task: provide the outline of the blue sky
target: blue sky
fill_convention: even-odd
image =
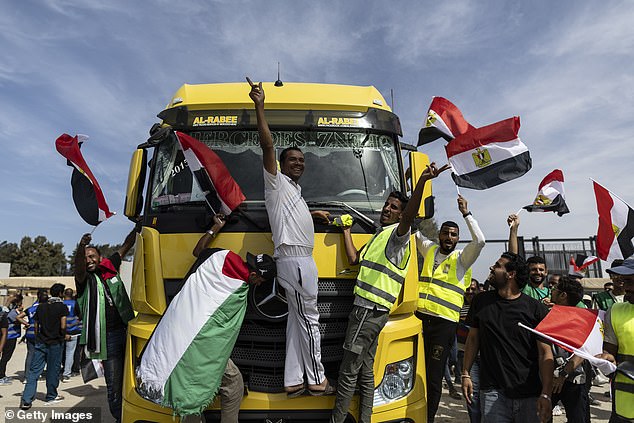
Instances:
[[[522,214],[521,235],[547,237],[586,237],[596,233],[596,211],[590,177],[602,182],[632,205],[634,197],[632,122],[634,117],[634,1],[591,2],[513,1],[381,1],[311,2],[307,1],[173,1],[1,0],[0,27],[0,141],[3,153],[0,157],[0,240],[17,242],[24,236],[44,235],[71,250],[82,233],[92,229],[80,219],[73,206],[70,191],[70,170],[54,148],[54,139],[63,132],[88,134],[91,138],[83,149],[84,156],[99,180],[111,208],[119,213],[94,231],[98,243],[119,243],[132,225],[122,215],[129,160],[134,147],[147,138],[147,131],[177,88],[184,83],[243,81],[245,74],[256,80],[275,80],[278,60],[282,65],[282,79],[288,81],[374,85],[389,99],[390,88],[394,90],[396,112],[401,118],[405,141],[414,143],[432,97],[437,94],[453,101],[475,127],[485,125],[517,114],[522,119],[521,137],[532,153],[533,169],[523,177],[487,191],[462,190],[488,239],[507,237],[506,216],[532,201],[542,177],[555,168],[563,169],[570,213],[562,218],[549,214]],[[434,183],[438,220],[459,220],[455,189],[448,173]],[[424,149],[438,163],[446,160],[441,140]],[[476,267],[475,277],[482,277],[491,261],[487,255]]]

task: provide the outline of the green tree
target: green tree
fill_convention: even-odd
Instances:
[[[17,243],[10,243],[6,241],[0,242],[0,262],[7,263],[12,263],[14,260],[17,253],[19,249]]]
[[[11,268],[11,276],[50,276],[63,275],[66,273],[67,261],[63,251],[63,244],[50,242],[45,236],[38,236],[33,239],[27,236],[22,238],[18,249],[13,254],[13,258]]]

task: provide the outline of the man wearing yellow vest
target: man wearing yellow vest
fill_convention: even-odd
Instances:
[[[604,351],[608,354],[604,354],[604,358],[617,363],[620,367],[627,362],[630,366],[634,366],[634,256],[624,260],[620,266],[612,267],[606,271],[611,275],[619,275],[624,284],[625,293],[623,302],[613,304],[607,312],[604,324]],[[634,381],[618,371],[613,382],[613,408],[610,423],[630,422],[634,421]]]
[[[420,277],[417,315],[423,321],[423,334],[425,349],[427,392],[427,422],[433,423],[442,392],[442,378],[449,351],[454,339],[466,289],[471,283],[471,268],[485,244],[485,238],[476,221],[469,210],[467,200],[458,195],[458,208],[464,219],[471,234],[472,240],[463,250],[455,250],[459,239],[459,227],[455,222],[447,221],[441,225],[438,236],[439,240],[438,244],[418,232],[416,236],[418,252],[424,260]]]
[[[361,264],[356,282],[354,306],[350,314],[344,345],[344,356],[340,367],[336,400],[330,423],[343,423],[346,419],[352,397],[359,380],[360,401],[358,422],[367,423],[371,422],[374,388],[374,378],[373,367],[379,334],[388,319],[389,312],[399,295],[410,263],[410,253],[409,242],[412,223],[419,208],[425,183],[449,168],[448,164],[436,169],[435,163],[431,163],[421,175],[409,201],[401,192],[391,192],[383,207],[379,222],[381,227],[361,250],[357,250],[353,243],[349,225],[343,228],[344,242],[349,264]]]

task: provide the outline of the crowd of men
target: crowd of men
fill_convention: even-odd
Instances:
[[[414,236],[419,257],[412,257],[410,242],[412,225],[421,201],[425,184],[449,168],[431,163],[416,182],[410,198],[399,192],[390,192],[381,211],[378,230],[366,245],[354,245],[350,223],[342,225],[342,234],[348,263],[359,266],[337,383],[326,378],[321,356],[317,291],[318,271],[312,256],[314,244],[314,218],[330,222],[331,216],[326,211],[311,211],[303,199],[299,182],[305,168],[304,155],[297,146],[281,151],[278,168],[273,141],[264,113],[265,95],[261,85],[250,82],[263,157],[264,192],[274,245],[274,260],[264,254],[240,264],[245,284],[258,284],[276,274],[278,283],[285,288],[289,311],[287,323],[284,387],[288,397],[336,395],[331,422],[345,422],[354,392],[359,392],[358,422],[371,422],[374,390],[374,359],[380,334],[401,291],[409,266],[417,266],[420,259],[419,296],[416,315],[421,319],[426,368],[427,422],[435,421],[445,375],[453,397],[464,397],[471,422],[548,422],[552,417],[552,410],[561,400],[569,422],[590,422],[588,389],[595,372],[587,362],[519,327],[518,322],[534,328],[554,306],[585,307],[583,288],[576,275],[550,275],[544,258],[536,256],[525,259],[518,254],[518,215],[509,215],[509,251],[502,254],[492,266],[484,288],[472,277],[472,268],[486,242],[465,198],[458,196],[457,205],[472,238],[464,249],[457,249],[461,227],[451,220],[440,224],[437,243],[416,232]],[[25,312],[14,317],[22,323],[37,322],[27,359],[26,384],[20,407],[32,406],[37,379],[47,364],[47,401],[58,401],[57,386],[64,342],[67,349],[63,378],[71,375],[75,344],[81,344],[89,358],[103,360],[110,410],[117,422],[121,416],[121,396],[126,323],[134,317],[130,301],[118,273],[121,259],[134,243],[134,231],[129,234],[120,250],[109,258],[102,257],[98,249],[89,245],[91,235],[82,236],[75,261],[75,281],[83,325],[69,333],[69,311],[62,299],[63,286],[52,286],[49,299],[43,292],[29,321],[20,321]],[[609,270],[613,286],[593,298],[593,307],[606,311],[604,358],[620,364],[632,363],[634,355],[634,259],[613,263]],[[220,385],[224,422],[237,422],[243,384],[238,369],[229,361]],[[610,422],[622,422],[634,420],[634,381],[618,372],[612,385],[613,410]],[[224,215],[215,215],[212,229],[202,236],[194,251],[198,264],[216,254],[231,255],[226,249],[201,254],[224,225]],[[2,330],[0,378],[16,342]],[[454,364],[457,390],[449,373],[448,356]]]

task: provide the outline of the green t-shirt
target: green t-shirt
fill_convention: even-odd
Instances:
[[[522,292],[527,295],[541,302],[546,298],[550,299],[551,291],[549,287],[537,288],[533,287],[529,282],[523,289]]]

